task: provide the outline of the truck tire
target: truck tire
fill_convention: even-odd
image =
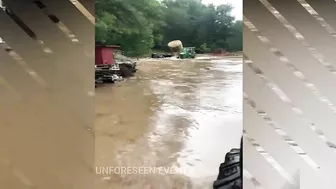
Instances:
[[[242,156],[242,142],[241,144],[241,148],[239,149],[232,149],[226,154],[224,163],[221,164],[219,168],[219,173],[216,181],[214,182],[213,187],[215,189],[242,189]]]

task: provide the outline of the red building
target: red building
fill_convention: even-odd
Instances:
[[[224,49],[218,49],[214,51],[213,54],[213,55],[218,56],[227,56],[228,54],[228,52]]]
[[[120,49],[120,46],[110,45],[96,45],[95,48],[95,65],[101,66],[105,66],[112,65],[115,63],[114,56],[114,52],[118,49]]]

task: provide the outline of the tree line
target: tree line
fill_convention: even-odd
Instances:
[[[122,50],[129,56],[138,56],[149,53],[152,49],[159,50],[168,50],[167,43],[173,40],[181,40],[184,46],[194,46],[198,52],[203,53],[211,52],[218,49],[224,49],[228,51],[242,51],[242,21],[235,21],[235,17],[231,16],[232,6],[225,4],[217,6],[203,4],[201,0],[105,0],[96,0],[96,42],[102,44],[118,45],[122,46]]]

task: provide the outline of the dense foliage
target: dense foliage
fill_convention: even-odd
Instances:
[[[195,46],[199,52],[209,52],[218,49],[225,49],[229,51],[238,51],[242,50],[242,21],[234,21],[234,18],[230,15],[232,8],[230,5],[222,5],[218,6],[202,4],[201,0],[100,0],[96,0],[96,42],[108,44],[121,45],[124,51],[131,56],[136,56],[148,53],[153,49],[166,50],[168,42],[177,39],[182,41],[185,46]]]

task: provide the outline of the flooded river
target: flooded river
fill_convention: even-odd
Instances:
[[[138,71],[135,77],[116,84],[103,86],[96,89],[96,157],[97,189],[203,189],[212,188],[212,183],[217,177],[219,165],[223,162],[226,152],[235,147],[239,147],[242,130],[242,58],[237,58],[226,59],[166,60],[143,60],[138,63]]]

